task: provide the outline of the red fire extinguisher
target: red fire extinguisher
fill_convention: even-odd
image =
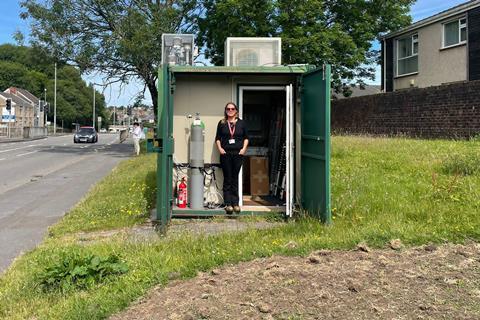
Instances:
[[[185,182],[185,178],[182,178],[180,185],[179,183],[178,194],[178,207],[181,208],[186,208],[187,202],[187,186]]]

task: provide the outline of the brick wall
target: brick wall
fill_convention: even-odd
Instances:
[[[417,88],[360,97],[337,100],[332,101],[331,124],[332,132],[337,133],[366,134],[383,134],[390,135],[403,134],[413,137],[438,138],[444,137],[449,138],[463,138],[480,134],[480,81],[472,81],[425,88]]]

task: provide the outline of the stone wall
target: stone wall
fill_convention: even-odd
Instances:
[[[45,127],[24,127],[23,130],[23,138],[35,138],[46,137],[47,135],[47,128]]]
[[[395,135],[401,134],[413,137],[438,138],[466,138],[480,134],[480,81],[471,81],[424,88],[413,88],[398,91],[332,101],[331,128],[333,133]]]

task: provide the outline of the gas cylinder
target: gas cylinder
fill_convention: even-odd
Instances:
[[[205,129],[205,124],[201,121],[199,113],[197,113],[191,126],[190,145],[189,163],[190,167],[189,176],[189,207],[194,210],[203,210],[204,206],[204,176],[203,172],[204,164],[204,151]]]
[[[180,185],[179,183],[178,192],[178,207],[181,208],[186,208],[187,202],[187,186],[185,182],[185,178],[182,178]]]

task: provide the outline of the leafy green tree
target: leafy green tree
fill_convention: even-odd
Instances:
[[[24,84],[23,82],[27,73],[28,73],[28,69],[23,65],[17,62],[5,61],[0,60],[0,89],[5,89],[11,86],[20,86]]]
[[[273,23],[275,7],[273,0],[229,0],[223,1],[207,0],[203,2],[204,11],[207,15],[197,17],[198,23],[200,45],[205,47],[205,56],[211,60],[215,65],[223,65],[224,59],[224,44],[227,37],[235,36],[256,37],[267,37],[275,34],[276,29]]]
[[[307,63],[317,65],[328,63],[333,65],[333,83],[337,91],[349,88],[345,85],[355,80],[362,85],[365,78],[374,79],[375,67],[378,57],[378,51],[372,50],[372,42],[381,34],[398,29],[410,23],[409,9],[414,0],[246,0],[204,0],[205,12],[198,16],[199,44],[206,47],[205,55],[216,64],[224,64],[224,42],[227,36],[277,36],[282,38],[282,62],[286,64]]]
[[[28,53],[28,48],[21,46],[17,46],[9,44],[5,44],[0,46],[1,50],[0,51],[0,60],[3,61],[7,61],[21,63],[23,64],[27,59]]]
[[[25,89],[41,99],[44,99],[45,89],[47,89],[47,100],[53,108],[54,94],[54,58],[41,48],[37,47],[30,47],[7,45],[0,45],[0,90],[4,90],[9,87],[17,87]],[[57,121],[64,120],[64,124],[69,128],[73,122],[88,124],[92,122],[92,111],[93,89],[91,86],[87,86],[78,69],[59,61],[57,76]],[[105,117],[105,101],[104,97],[100,92],[96,92],[96,112],[98,116]],[[53,110],[52,108],[49,114],[49,119],[53,121]]]
[[[156,111],[158,93],[156,83],[158,68],[161,62],[161,37],[163,33],[171,33],[188,31],[191,24],[185,19],[196,10],[197,0],[171,0],[167,1],[151,0],[84,0],[80,1],[64,0],[24,0],[20,3],[25,10],[21,17],[31,19],[32,25],[31,36],[34,43],[47,48],[57,57],[75,65],[83,72],[99,71],[106,76],[107,83],[118,81],[127,82],[134,78],[141,78],[152,97],[153,103]]]
[[[49,80],[47,75],[41,72],[34,70],[28,70],[28,72],[27,72],[22,80],[22,85],[17,87],[25,88],[29,88],[27,90],[31,92],[40,93],[45,89],[43,88],[47,88],[49,83]]]

